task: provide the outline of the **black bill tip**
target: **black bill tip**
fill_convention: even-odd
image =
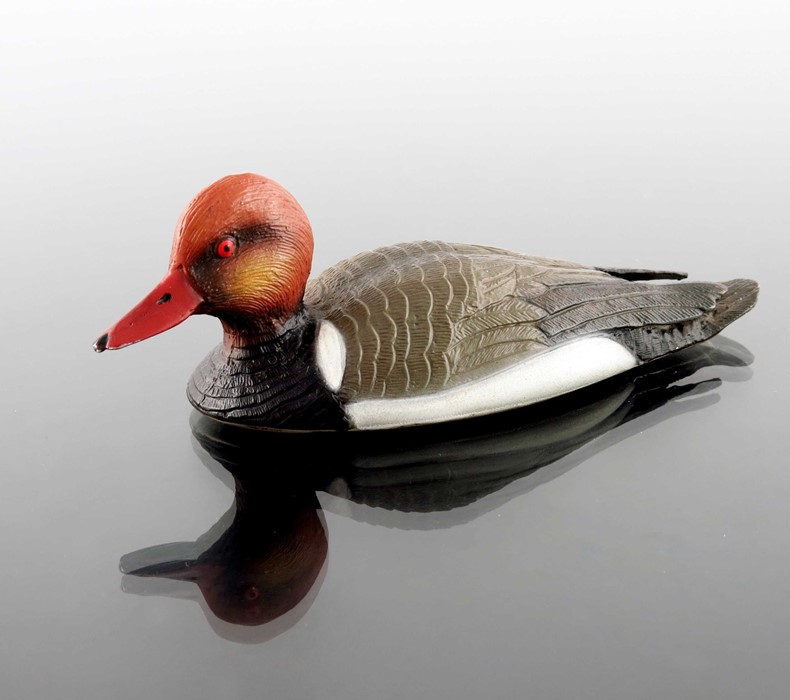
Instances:
[[[105,333],[96,340],[93,346],[94,352],[100,353],[106,350],[108,342],[109,337],[108,333]]]

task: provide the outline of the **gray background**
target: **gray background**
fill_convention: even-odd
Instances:
[[[783,698],[790,682],[788,477],[786,269],[790,172],[790,13],[785,2],[619,2],[505,3],[142,2],[5,3],[0,12],[0,181],[2,209],[2,401],[0,677],[4,697],[539,698]],[[316,233],[315,271],[364,248],[418,237],[478,242],[600,265],[685,269],[698,279],[757,278],[763,286],[759,307],[726,332],[756,355],[751,368],[707,373],[727,380],[698,411],[663,409],[574,459],[574,466],[532,491],[523,484],[496,504],[440,521],[437,528],[393,526],[321,493],[330,535],[329,568],[314,603],[297,625],[265,643],[243,645],[218,635],[195,601],[125,594],[117,567],[121,554],[158,543],[194,539],[216,521],[233,500],[230,490],[205,468],[190,439],[184,385],[190,371],[220,337],[217,321],[203,316],[124,352],[95,357],[90,343],[163,276],[177,215],[195,192],[226,173],[254,170],[280,181],[303,203]]]

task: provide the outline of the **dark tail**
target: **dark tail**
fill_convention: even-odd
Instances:
[[[723,283],[727,291],[718,299],[715,309],[710,312],[709,323],[711,330],[711,336],[718,333],[731,323],[749,311],[755,306],[758,296],[759,286],[756,281],[748,279],[735,279]]]
[[[596,267],[595,269],[621,279],[629,281],[673,280],[682,280],[687,278],[687,273],[681,272],[627,268]]]
[[[754,307],[756,303],[759,287],[755,281],[746,279],[735,279],[727,282],[709,286],[724,290],[716,300],[713,308],[698,317],[674,324],[648,324],[642,327],[617,329],[612,335],[629,348],[644,362],[650,361],[689,346],[705,341],[721,332],[728,325]],[[706,283],[689,283],[698,285]]]

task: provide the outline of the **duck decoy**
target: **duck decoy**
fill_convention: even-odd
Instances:
[[[755,305],[759,286],[753,280],[737,279],[722,283],[684,282],[685,273],[587,266],[479,245],[426,241],[408,242],[361,253],[309,280],[314,242],[308,218],[293,196],[275,181],[253,173],[223,177],[199,193],[188,205],[177,226],[167,275],[148,295],[95,342],[96,352],[124,347],[163,332],[198,312],[218,316],[224,329],[224,340],[198,367],[188,383],[188,399],[200,411],[220,420],[268,428],[302,430],[385,429],[468,418],[533,404],[589,385],[712,337]]]

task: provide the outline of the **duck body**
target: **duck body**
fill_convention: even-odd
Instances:
[[[385,429],[468,418],[536,403],[589,385],[712,337],[755,305],[758,287],[754,281],[740,279],[723,283],[687,282],[681,273],[596,268],[479,245],[418,241],[379,248],[340,262],[312,280],[307,279],[312,248],[309,224],[294,200],[277,201],[289,193],[268,179],[248,174],[223,179],[202,192],[187,209],[177,231],[169,276],[143,301],[97,342],[96,350],[126,345],[170,327],[192,313],[215,313],[223,322],[225,340],[197,368],[188,385],[188,398],[199,411],[221,420],[268,428],[302,430]],[[154,316],[178,294],[178,303],[171,319],[148,321],[146,309]],[[273,198],[276,221],[266,213]],[[302,214],[291,222],[282,212]],[[237,258],[235,269],[225,258]]]

